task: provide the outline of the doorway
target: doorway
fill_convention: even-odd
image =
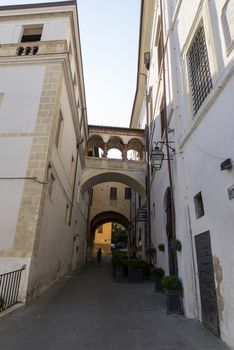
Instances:
[[[195,236],[195,241],[197,261],[198,273],[199,277],[200,293],[202,313],[202,320],[205,326],[218,336],[220,335],[219,324],[218,310],[216,294],[214,274],[212,256],[210,238],[210,231],[205,232]]]
[[[173,221],[172,212],[172,207],[171,192],[170,188],[168,188],[165,195],[165,203],[166,223],[166,230],[168,242],[168,254],[169,270],[169,274],[172,275],[178,275],[177,262],[177,257],[176,253],[171,247],[171,241],[174,239],[173,234],[173,229],[172,225],[173,225],[172,219]]]

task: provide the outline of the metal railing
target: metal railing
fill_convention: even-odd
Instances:
[[[27,267],[23,265],[21,269],[6,273],[0,275],[0,312],[14,305],[18,302],[18,297],[21,278],[22,271]]]

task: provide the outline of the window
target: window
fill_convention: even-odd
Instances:
[[[203,216],[204,214],[204,208],[203,203],[202,194],[200,191],[195,197],[194,195],[194,200],[195,208],[196,218],[199,218]]]
[[[141,208],[141,197],[142,196],[138,195],[138,207]]]
[[[48,194],[50,198],[52,198],[54,190],[55,178],[53,174],[51,172],[49,176],[48,187]]]
[[[71,158],[70,171],[70,180],[72,181],[74,176],[75,164],[75,160],[73,156],[73,154]]]
[[[153,102],[152,93],[153,89],[152,86],[150,86],[149,93],[147,97],[148,97],[149,109],[149,118],[151,122],[153,119]]]
[[[40,41],[41,39],[41,38],[43,27],[42,25],[38,25],[40,26],[32,27],[25,27],[23,28],[23,32],[21,40],[21,42],[31,42]]]
[[[0,107],[1,105],[4,97],[4,93],[0,92]]]
[[[198,30],[188,52],[188,60],[190,80],[191,88],[192,92],[192,96],[193,110],[195,116],[206,97],[212,89],[212,81],[210,69],[207,49],[206,45],[204,27],[201,25]]]
[[[103,232],[103,225],[100,225],[97,230],[97,233],[102,234]]]
[[[158,60],[158,73],[160,72],[163,58],[163,33],[161,29],[161,28],[160,26],[160,31],[159,33],[157,46]]]
[[[60,141],[61,136],[61,132],[63,121],[63,119],[61,111],[60,110],[59,116],[57,128],[55,140],[56,147],[58,148]]]
[[[65,220],[66,224],[71,225],[71,205],[70,207],[67,203],[66,207],[65,216]]]
[[[73,83],[75,87],[77,85],[77,81],[76,74],[74,72],[73,79]]]
[[[131,199],[131,188],[125,188],[125,199]]]
[[[110,200],[117,200],[117,188],[115,187],[111,187],[110,190]]]
[[[160,112],[161,128],[161,139],[163,135],[165,130],[166,119],[166,115],[164,105],[164,97],[163,95],[160,107]]]

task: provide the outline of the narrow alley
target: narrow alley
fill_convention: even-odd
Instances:
[[[203,326],[180,315],[167,315],[163,293],[154,293],[154,284],[148,281],[141,284],[119,283],[114,282],[110,261],[104,261],[100,267],[96,265],[95,259],[74,274],[62,279],[33,302],[0,320],[0,350],[60,350],[64,349],[91,350],[167,350],[171,349],[202,350],[224,350],[228,348],[222,341],[211,333]]]

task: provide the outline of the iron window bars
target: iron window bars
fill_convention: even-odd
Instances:
[[[206,97],[212,89],[212,81],[209,63],[208,55],[205,38],[204,27],[200,26],[191,45],[190,49],[188,53],[188,58],[190,78],[192,93],[193,109],[194,114],[195,116],[199,109]]]

